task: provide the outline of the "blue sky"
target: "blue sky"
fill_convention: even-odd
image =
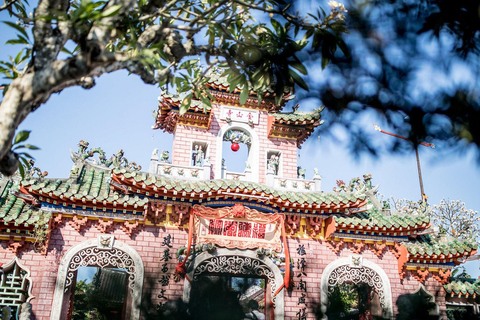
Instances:
[[[154,148],[161,150],[171,150],[172,135],[150,129],[154,122],[151,111],[157,108],[157,99],[161,90],[154,86],[143,84],[137,76],[129,76],[126,72],[116,72],[97,79],[97,85],[88,91],[78,87],[70,88],[52,96],[49,101],[34,112],[22,123],[19,130],[32,130],[31,136],[28,142],[42,149],[31,153],[36,159],[36,166],[49,172],[48,178],[66,178],[72,165],[69,150],[77,150],[77,144],[81,139],[90,142],[90,147],[100,147],[104,149],[108,157],[120,149],[124,150],[126,159],[142,165],[143,170],[148,170],[150,156]],[[387,197],[406,198],[419,201],[420,195],[415,156],[413,152],[406,154],[382,154],[378,159],[366,155],[356,159],[347,148],[349,142],[341,129],[333,128],[333,135],[324,137],[313,136],[307,141],[299,152],[299,164],[307,170],[306,179],[313,177],[313,168],[317,167],[322,178],[322,189],[327,192],[332,190],[338,180],[348,181],[352,178],[368,173],[372,173],[374,185],[380,185],[379,191]],[[442,198],[460,200],[466,202],[466,207],[476,210],[480,210],[480,200],[478,186],[480,179],[480,166],[476,161],[472,152],[459,154],[448,150],[421,148],[420,153],[425,190],[431,204],[438,204]],[[380,143],[386,139],[393,139],[374,130],[373,123],[377,123],[385,130],[389,131],[385,124],[375,118],[374,114],[368,113],[356,119],[371,128],[371,137]],[[11,35],[10,30],[4,25],[0,25],[0,59],[6,59],[8,55],[14,55],[14,47],[4,45]],[[467,269],[477,277],[480,275],[478,262],[472,262]],[[300,110],[310,110],[317,105],[303,104]],[[6,20],[6,14],[0,12],[0,20]]]

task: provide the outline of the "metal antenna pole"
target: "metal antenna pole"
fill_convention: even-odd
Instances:
[[[421,198],[422,200],[425,194],[423,184],[422,174],[421,169],[420,163],[418,150],[418,146],[415,146],[415,151],[417,164],[418,172],[420,187],[421,194]]]
[[[416,146],[415,144],[415,150],[417,165],[419,179],[421,195],[421,199],[424,199],[425,194],[423,185],[423,181],[422,177],[421,168],[418,150],[418,145],[422,145],[428,147],[435,148],[435,145],[432,143],[419,142]],[[375,130],[379,131],[382,133],[390,135],[394,137],[413,142],[413,141],[405,137],[388,132],[387,132],[383,130],[378,126],[374,124],[374,126]]]

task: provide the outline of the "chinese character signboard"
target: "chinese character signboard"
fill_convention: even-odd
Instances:
[[[195,227],[198,243],[213,243],[217,245],[229,248],[248,249],[263,248],[277,251],[281,251],[281,223],[278,214],[265,213],[237,204],[236,206],[216,209],[197,205],[194,206],[195,220]]]
[[[237,107],[223,106],[221,110],[220,119],[225,120],[227,119],[238,122],[258,124],[259,122],[259,112],[258,110],[239,108]]]

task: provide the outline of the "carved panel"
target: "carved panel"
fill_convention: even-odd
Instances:
[[[444,270],[442,269],[437,272],[439,273],[432,273],[433,277],[437,280],[443,284],[447,284],[449,282],[450,274],[451,276],[451,271],[450,269]]]
[[[195,231],[197,238],[197,243],[212,243],[216,245],[228,248],[249,249],[261,248],[270,249],[280,253],[282,249],[280,238],[281,234],[280,214],[263,213],[239,204],[237,204],[232,207],[226,207],[217,209],[196,205],[193,208],[195,216]]]
[[[380,303],[384,309],[387,308],[387,302],[385,296],[385,290],[383,281],[379,274],[373,270],[365,266],[357,267],[349,265],[341,265],[333,270],[330,274],[328,281],[328,290],[330,294],[334,291],[334,287],[345,283],[360,284],[366,284],[376,291],[380,299]]]
[[[115,221],[114,223],[113,219],[107,220],[100,219],[96,222],[95,226],[100,232],[105,233],[111,232],[114,229],[115,225]]]
[[[147,218],[155,224],[159,223],[166,220],[166,216],[167,204],[153,201],[148,203],[147,216]]]
[[[350,249],[351,249],[353,253],[359,254],[360,253],[365,249],[366,245],[364,241],[355,241],[351,243]]]
[[[312,237],[315,237],[322,232],[323,218],[317,217],[310,217],[308,218],[307,219],[307,230],[308,234]]]
[[[385,242],[385,241],[381,242],[376,242],[373,244],[369,245],[370,250],[377,256],[380,257],[383,253],[387,246]]]
[[[345,244],[344,241],[340,239],[339,241],[326,241],[326,245],[334,252],[337,254],[341,251]]]
[[[198,277],[204,273],[221,273],[230,274],[249,275],[262,277],[265,276],[271,285],[272,297],[274,296],[276,288],[275,280],[275,276],[270,268],[259,260],[253,259],[249,257],[239,256],[216,256],[202,262],[195,270],[193,276],[193,280],[198,280]]]
[[[426,279],[429,274],[429,270],[427,269],[426,269],[422,271],[421,269],[417,269],[416,271],[412,272],[412,274],[418,281],[423,283]]]
[[[189,220],[190,205],[181,204],[177,204],[173,206],[172,214],[171,215],[175,225],[177,226],[181,226],[187,224]]]
[[[136,277],[135,274],[135,262],[129,254],[116,248],[112,248],[111,250],[104,250],[97,247],[90,247],[76,253],[72,258],[67,270],[65,285],[65,293],[72,284],[76,276],[76,272],[80,267],[91,266],[96,266],[101,268],[110,267],[124,269],[129,275],[129,288],[133,291],[135,284]]]
[[[69,224],[78,232],[82,232],[80,231],[89,225],[89,222],[88,217],[78,218],[77,214],[76,216],[75,214],[69,221]]]
[[[135,220],[135,222],[131,223],[128,221],[124,221],[124,223],[120,225],[120,229],[121,229],[130,237],[138,231],[141,227],[141,225],[138,220]]]
[[[285,224],[286,230],[290,236],[300,231],[300,228],[301,216],[290,215],[286,215]]]
[[[21,241],[15,241],[13,237],[10,237],[9,241],[7,245],[8,249],[10,249],[12,253],[13,253],[16,255],[22,251],[23,250],[28,248],[29,244],[29,243],[26,242],[24,237],[21,238]]]
[[[52,220],[52,227],[50,228],[54,229],[62,226],[65,222],[67,220],[63,219],[63,215],[62,213],[58,213]]]

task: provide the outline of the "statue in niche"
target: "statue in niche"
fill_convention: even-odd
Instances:
[[[302,169],[301,166],[297,166],[297,178],[300,179],[305,179],[305,177],[306,169]]]
[[[279,160],[279,156],[274,154],[273,153],[268,161],[267,167],[268,171],[271,171],[275,174],[273,175],[278,175]]]
[[[200,146],[196,145],[195,145],[192,151],[191,159],[192,161],[192,165],[195,166],[196,166],[196,156],[198,152],[198,147]]]
[[[160,157],[160,162],[163,163],[169,163],[169,151],[163,150]]]
[[[201,146],[196,145],[195,149],[196,149],[195,159],[194,162],[194,166],[202,166],[204,158],[204,153]],[[197,149],[198,146],[198,151]]]

